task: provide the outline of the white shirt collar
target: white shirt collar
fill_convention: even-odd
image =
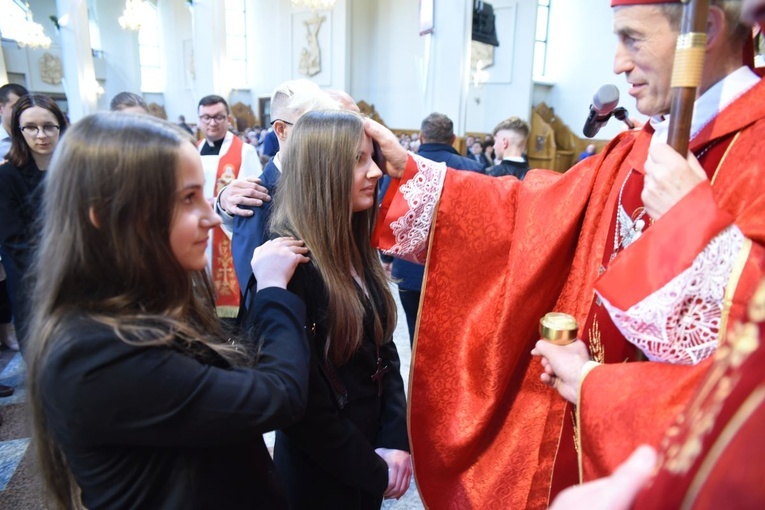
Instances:
[[[760,78],[746,66],[743,66],[725,77],[710,88],[695,101],[691,126],[691,140],[723,110],[735,100],[757,84]],[[655,141],[666,143],[668,137],[669,115],[652,117],[650,122],[655,131],[651,141],[652,145]]]
[[[278,152],[274,155],[273,159],[273,163],[277,168],[280,173],[282,173],[282,166],[280,158],[280,152]]]

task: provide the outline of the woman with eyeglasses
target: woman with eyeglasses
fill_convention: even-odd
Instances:
[[[35,223],[41,210],[40,202],[42,185],[54,151],[68,124],[63,112],[50,97],[43,95],[25,95],[18,100],[13,109],[11,120],[11,148],[7,155],[7,161],[0,166],[0,244],[3,264],[7,273],[7,285],[12,307],[17,338],[23,351],[27,316],[24,279],[30,266],[32,242],[35,236]]]

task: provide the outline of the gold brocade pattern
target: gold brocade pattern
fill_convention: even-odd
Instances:
[[[595,316],[593,319],[592,325],[589,331],[589,350],[593,360],[599,363],[605,363],[605,356],[604,347],[601,340],[601,335],[597,319]]]
[[[574,433],[573,432],[574,440],[574,446],[578,456],[581,452],[580,445],[580,438],[578,428],[577,418],[576,414],[573,410],[570,417],[572,421]]]
[[[687,473],[702,452],[703,440],[713,427],[726,399],[731,393],[740,379],[737,370],[742,364],[758,347],[760,342],[758,325],[751,323],[734,325],[728,337],[728,342],[719,348],[715,363],[710,374],[697,394],[692,404],[685,413],[680,415],[668,431],[662,443],[662,454],[659,460],[659,465],[663,465],[670,473],[683,474]]]
[[[226,164],[223,169],[220,176],[216,179],[215,195],[218,196],[222,189],[227,186],[236,179],[236,168],[231,164]]]
[[[760,282],[760,283],[749,305],[748,312],[750,319],[755,322],[761,322],[765,321],[765,280]]]
[[[230,241],[226,236],[222,236],[223,238],[219,244],[215,247],[217,254],[219,264],[214,275],[214,285],[216,292],[219,297],[228,296],[238,296],[239,291],[238,284],[236,279],[231,251]]]

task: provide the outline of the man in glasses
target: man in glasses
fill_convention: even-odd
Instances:
[[[199,127],[205,138],[198,143],[205,176],[205,196],[213,201],[221,189],[237,178],[258,177],[262,169],[257,153],[254,148],[229,132],[229,107],[225,99],[216,95],[209,95],[202,98],[198,103]],[[211,271],[217,295],[216,305],[219,317],[235,319],[239,308],[239,290],[230,253],[231,249],[230,236],[219,226],[213,232],[212,240],[208,248],[208,259],[211,264]]]

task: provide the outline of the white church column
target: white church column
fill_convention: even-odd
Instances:
[[[470,57],[470,45],[472,29],[472,2],[461,0],[435,0],[434,5],[434,26],[432,34],[423,36],[430,39],[425,46],[425,60],[427,67],[427,79],[424,91],[424,102],[427,113],[438,112],[445,114],[454,122],[454,129],[457,134],[465,131],[465,106],[468,92]]]
[[[184,0],[158,0],[157,4],[159,16],[160,32],[163,40],[166,83],[164,91],[164,98],[166,111],[169,120],[173,121],[181,114],[186,117],[187,122],[195,124],[197,115],[196,103],[203,94],[197,95],[195,88],[195,82],[196,71],[194,59],[195,51],[193,47],[192,30],[192,12],[197,6],[192,7]]]
[[[226,65],[225,1],[219,0],[194,0],[192,13],[195,80],[194,88],[200,97],[210,94],[216,94],[227,97],[232,87],[227,81],[225,75]],[[263,51],[268,51],[264,47]]]
[[[98,23],[102,49],[106,55],[105,70],[106,74],[104,85],[105,92],[101,101],[103,109],[107,109],[112,97],[121,92],[141,93],[141,77],[138,41],[138,32],[124,29],[120,26],[118,20],[125,10],[126,0],[91,0],[91,5]]]
[[[86,0],[56,0],[57,14],[59,19],[68,19],[67,25],[62,28],[60,36],[62,52],[64,73],[64,87],[67,97],[70,120],[75,121],[97,110],[97,87],[90,42],[88,19],[88,8]]]
[[[0,86],[4,85],[8,83],[7,71],[4,54],[1,47],[0,50]]]

